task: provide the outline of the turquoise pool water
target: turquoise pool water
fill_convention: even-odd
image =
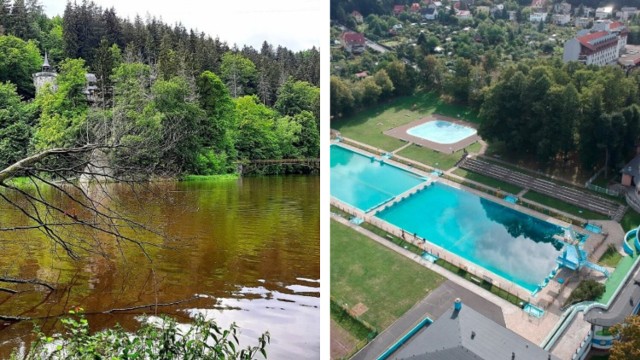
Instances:
[[[411,173],[391,165],[370,158],[337,145],[332,145],[330,152],[330,189],[331,195],[346,203],[366,212],[419,184],[425,180]]]
[[[433,121],[430,121],[406,130],[408,134],[414,136],[419,137],[432,142],[443,144],[451,144],[456,143],[464,139],[477,133],[476,129],[469,127],[442,120],[437,120]]]
[[[555,266],[555,259],[561,252],[562,245],[553,239],[553,235],[563,233],[560,227],[485,199],[473,194],[439,183],[435,183],[427,188],[377,215],[380,218],[411,233],[415,233],[431,242],[532,292],[548,276]]]

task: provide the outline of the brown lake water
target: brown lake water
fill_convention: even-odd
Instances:
[[[166,234],[162,237],[142,233],[135,236],[160,246],[147,248],[151,261],[135,246],[104,247],[111,256],[88,255],[79,260],[71,260],[37,232],[0,232],[0,275],[40,279],[57,284],[58,290],[51,293],[28,286],[12,286],[23,291],[15,296],[0,291],[0,314],[37,317],[64,313],[79,305],[88,313],[147,304],[171,302],[198,296],[196,300],[169,307],[88,316],[94,330],[120,324],[129,331],[137,328],[140,314],[167,314],[186,324],[196,314],[202,314],[224,326],[234,322],[239,326],[241,346],[255,345],[260,334],[269,330],[272,339],[266,353],[270,359],[310,359],[319,357],[320,244],[319,239],[319,176],[283,176],[153,184],[153,190],[134,192],[126,186],[110,185],[111,205]],[[32,322],[8,323],[0,322],[0,358],[7,358],[13,349],[28,347],[33,326]],[[22,216],[0,201],[0,226],[25,223]],[[38,322],[47,333],[60,329],[56,318]],[[64,205],[65,199],[57,199]]]

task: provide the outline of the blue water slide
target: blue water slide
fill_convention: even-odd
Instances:
[[[633,229],[626,233],[625,237],[624,235],[623,246],[624,252],[633,257],[634,253],[634,252],[632,248],[628,243],[628,239],[632,237],[635,237],[635,241],[637,245],[638,239],[636,235],[637,235],[638,229]]]
[[[637,230],[636,228],[636,236],[634,242],[635,247],[637,252],[640,254],[640,241],[638,237],[638,232],[640,228],[640,226]]]

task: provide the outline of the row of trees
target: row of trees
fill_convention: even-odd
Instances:
[[[462,104],[479,104],[482,100],[482,90],[490,81],[490,69],[494,64],[486,61],[475,65],[469,60],[462,58],[458,58],[453,61],[446,61],[442,58],[431,55],[421,57],[415,67],[397,59],[379,64],[375,69],[374,75],[363,80],[347,79],[337,76],[331,76],[331,114],[335,117],[345,116],[362,107],[379,100],[384,100],[394,96],[410,95],[419,87],[440,93],[448,97],[451,101]]]
[[[51,88],[41,91],[33,103],[20,101],[16,85],[9,83],[0,85],[1,122],[0,167],[6,166],[26,156],[29,151],[37,152],[52,148],[67,148],[89,143],[103,143],[119,149],[111,154],[113,163],[121,168],[154,164],[153,172],[172,173],[186,172],[200,174],[223,173],[233,170],[233,161],[240,159],[314,158],[319,156],[319,89],[310,84],[290,78],[278,90],[280,95],[273,108],[263,105],[255,95],[241,96],[234,100],[227,87],[217,75],[206,70],[192,83],[184,76],[174,76],[168,79],[154,77],[150,66],[140,63],[122,63],[113,70],[113,94],[112,107],[89,107],[84,92],[86,67],[83,59],[68,59],[61,62],[56,91]]]
[[[246,45],[241,49],[193,29],[187,30],[181,23],[171,26],[153,17],[143,20],[139,15],[132,21],[118,17],[114,8],[104,9],[91,1],[84,1],[80,4],[68,2],[63,17],[47,18],[37,0],[12,0],[0,0],[0,35],[7,34],[30,42],[41,52],[48,51],[50,61],[55,67],[65,58],[83,58],[91,72],[95,72],[104,92],[110,89],[111,83],[106,70],[112,68],[108,54],[111,47],[118,47],[125,61],[143,63],[152,67],[152,71],[166,80],[178,74],[194,78],[205,71],[210,71],[220,75],[230,85],[235,96],[256,94],[264,104],[273,105],[277,99],[277,92],[281,85],[291,77],[296,80],[304,81],[319,87],[319,52],[316,48],[298,52],[294,52],[282,46],[275,47],[265,41],[259,51]],[[25,68],[23,82],[18,83],[20,95],[30,97],[34,96],[34,89],[26,78],[40,66],[41,60],[37,66],[30,62],[19,65]],[[12,80],[0,67],[0,81]]]
[[[571,153],[576,153],[585,169],[590,169],[599,164],[614,166],[624,162],[633,151],[640,136],[640,101],[639,97],[640,79],[636,72],[627,77],[621,69],[614,67],[587,67],[578,63],[553,64],[543,61],[533,61],[506,69],[492,85],[484,90],[484,95],[480,110],[481,125],[480,133],[486,140],[502,142],[512,153],[534,155],[543,163],[559,156],[565,157]]]

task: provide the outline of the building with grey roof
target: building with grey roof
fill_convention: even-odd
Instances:
[[[560,360],[557,357],[508,329],[501,326],[467,306],[463,306],[459,311],[452,309],[446,312],[425,329],[421,330],[390,356],[390,359],[400,359],[459,360]]]

